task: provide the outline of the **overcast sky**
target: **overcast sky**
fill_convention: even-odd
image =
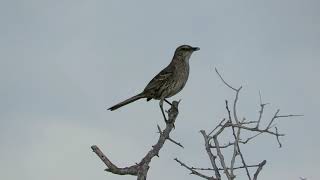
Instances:
[[[104,172],[104,165],[90,149],[90,145],[97,144],[113,162],[120,166],[127,166],[139,161],[156,141],[158,137],[156,125],[165,126],[156,100],[148,102],[141,100],[113,112],[105,111],[108,107],[143,90],[148,81],[170,62],[175,48],[183,43],[201,47],[201,50],[193,54],[190,61],[191,71],[188,82],[183,91],[170,100],[181,98],[180,111],[172,137],[184,145],[184,150],[168,141],[160,153],[160,158],[153,159],[148,176],[152,180],[173,179],[195,180],[200,178],[192,176],[172,159],[177,157],[191,166],[210,167],[199,130],[203,129],[208,131],[215,127],[220,119],[226,116],[224,105],[224,99],[232,100],[233,96],[232,91],[224,86],[215,73],[213,68],[217,67],[226,80],[235,87],[243,86],[239,101],[239,116],[255,121],[258,116],[260,90],[264,101],[270,103],[266,108],[264,122],[271,118],[277,108],[281,108],[281,114],[304,114],[305,116],[276,121],[280,131],[287,135],[281,139],[284,148],[279,149],[274,137],[266,135],[256,138],[257,142],[242,148],[248,163],[255,163],[267,159],[267,163],[260,175],[260,180],[277,179],[297,179],[302,175],[311,180],[319,179],[320,143],[319,139],[320,75],[320,0],[285,0],[251,1],[247,0],[203,1],[147,1],[93,0],[89,1],[1,0],[0,5],[0,174],[0,179],[17,180],[96,179],[130,180],[136,178],[131,176],[119,176]],[[240,174],[238,179],[245,179]]]

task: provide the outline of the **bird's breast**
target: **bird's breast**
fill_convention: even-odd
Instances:
[[[171,86],[172,91],[166,96],[169,97],[170,97],[180,92],[184,87],[185,86],[188,79],[189,73],[189,65],[187,64],[183,64],[185,65],[178,66],[176,73],[178,73],[174,76],[175,78],[174,83],[172,83],[172,88]]]

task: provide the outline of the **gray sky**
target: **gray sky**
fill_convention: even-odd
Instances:
[[[201,50],[193,55],[190,60],[191,72],[189,80],[183,91],[172,99],[182,99],[179,116],[172,136],[184,145],[184,150],[168,142],[161,151],[160,157],[152,160],[149,179],[198,179],[172,160],[176,157],[193,166],[209,167],[209,161],[204,149],[200,129],[211,130],[225,114],[224,100],[233,98],[232,92],[223,85],[214,72],[214,67],[218,68],[226,80],[236,87],[243,85],[239,103],[239,116],[254,120],[258,117],[260,89],[264,101],[272,103],[266,108],[265,121],[279,108],[283,114],[293,113],[306,115],[302,117],[281,120],[278,124],[279,130],[287,135],[282,140],[284,147],[279,149],[273,136],[257,137],[258,143],[249,145],[244,151],[249,163],[254,163],[267,158],[268,162],[261,174],[260,180],[275,179],[298,179],[299,175],[312,179],[319,179],[319,157],[320,145],[318,130],[320,124],[318,118],[320,103],[319,93],[320,41],[320,1],[313,0],[225,1],[126,1],[85,1],[5,0],[0,2],[0,98],[0,179],[18,180],[97,179],[129,180],[135,178],[130,176],[116,176],[103,171],[104,165],[89,148],[93,144],[97,144],[118,166],[125,166],[139,161],[157,140],[156,124],[164,125],[157,101],[146,102],[142,100],[114,112],[106,111],[106,108],[141,91],[153,76],[170,62],[175,48],[183,43],[201,47]]]

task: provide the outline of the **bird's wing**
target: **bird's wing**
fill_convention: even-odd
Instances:
[[[167,82],[168,79],[170,79],[174,72],[174,67],[169,65],[170,66],[168,66],[160,72],[149,82],[144,91],[150,91],[148,90],[156,89],[160,87],[166,82]]]

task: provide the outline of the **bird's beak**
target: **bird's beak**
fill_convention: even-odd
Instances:
[[[197,51],[201,49],[198,47],[193,47],[192,49],[193,51]]]

